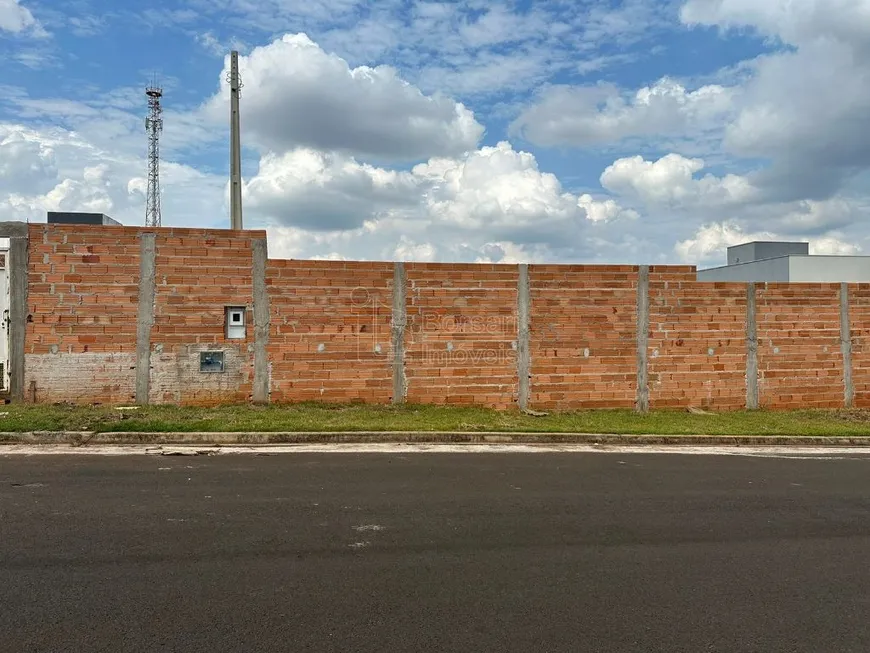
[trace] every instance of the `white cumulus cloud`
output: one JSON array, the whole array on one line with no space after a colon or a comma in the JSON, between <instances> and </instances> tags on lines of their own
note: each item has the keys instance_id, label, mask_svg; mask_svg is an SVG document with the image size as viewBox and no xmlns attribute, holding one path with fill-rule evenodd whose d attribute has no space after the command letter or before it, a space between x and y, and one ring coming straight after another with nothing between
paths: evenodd
<instances>
[{"instance_id":1,"label":"white cumulus cloud","mask_svg":"<svg viewBox=\"0 0 870 653\"><path fill-rule=\"evenodd\" d=\"M540 170L533 154L516 150L506 141L492 147L485 147L458 158L434 158L407 171L390 170L362 163L345 155L302 148L281 155L267 154L262 157L258 174L245 184L248 205L274 223L315 230L334 231L350 230L380 219L426 222L445 227L527 238L563 239L578 231L584 222L606 222L621 218L636 219L637 213L623 208L612 199L596 201L589 195L577 196L564 190L556 176Z\"/></svg>"},{"instance_id":2,"label":"white cumulus cloud","mask_svg":"<svg viewBox=\"0 0 870 653\"><path fill-rule=\"evenodd\" d=\"M12 190L20 193L46 190L57 176L57 171L53 148L47 139L41 139L36 131L18 125L0 124L0 189Z\"/></svg>"},{"instance_id":3,"label":"white cumulus cloud","mask_svg":"<svg viewBox=\"0 0 870 653\"><path fill-rule=\"evenodd\" d=\"M393 252L393 258L398 261L430 262L437 260L437 248L431 243L416 243L406 236L402 235Z\"/></svg>"},{"instance_id":4,"label":"white cumulus cloud","mask_svg":"<svg viewBox=\"0 0 870 653\"><path fill-rule=\"evenodd\" d=\"M847 256L860 254L862 251L862 247L855 243L849 242L833 237L821 237L823 238L811 239L809 248L811 255L842 255Z\"/></svg>"},{"instance_id":5,"label":"white cumulus cloud","mask_svg":"<svg viewBox=\"0 0 870 653\"><path fill-rule=\"evenodd\" d=\"M681 19L688 26L748 29L791 46L747 62L748 79L742 86L734 117L726 126L724 144L726 150L739 156L772 160L772 164L753 179L769 198L784 201L804 199L821 200L834 196L856 173L870 168L870 0L803 0L756 2L745 0L689 0L682 6Z\"/></svg>"},{"instance_id":6,"label":"white cumulus cloud","mask_svg":"<svg viewBox=\"0 0 870 653\"><path fill-rule=\"evenodd\" d=\"M776 240L775 235L769 232L746 233L736 221L725 221L727 222L703 224L692 237L677 243L674 249L677 255L685 262L693 263L708 262L721 259L721 264L725 264L725 250L729 247L743 243L758 240Z\"/></svg>"},{"instance_id":7,"label":"white cumulus cloud","mask_svg":"<svg viewBox=\"0 0 870 653\"><path fill-rule=\"evenodd\" d=\"M672 79L665 78L648 87L644 87L628 96L613 85L584 86L580 87L560 86L551 87L542 92L535 103L523 112L513 124L512 129L533 143L550 146L614 143L630 137L641 136L649 137L700 131L718 124L731 109L733 100L733 90L719 85L707 85L691 91Z\"/></svg>"},{"instance_id":8,"label":"white cumulus cloud","mask_svg":"<svg viewBox=\"0 0 870 653\"><path fill-rule=\"evenodd\" d=\"M414 161L436 156L455 156L475 148L484 131L470 110L462 104L442 95L425 95L416 87L401 78L395 70L387 66L351 68L344 59L324 51L304 34L287 35L240 58L240 72L243 83L243 134L250 134L262 149L280 152L300 147L343 152L353 156L382 161ZM223 117L226 112L229 90L224 84L220 93L206 107L212 115ZM221 79L227 75L226 63Z\"/></svg>"},{"instance_id":9,"label":"white cumulus cloud","mask_svg":"<svg viewBox=\"0 0 870 653\"><path fill-rule=\"evenodd\" d=\"M726 248L751 241L775 241L784 239L781 235L770 231L746 231L737 221L731 220L718 223L708 223L701 226L693 236L677 243L674 249L680 259L689 263L704 263L718 265L726 265ZM802 237L797 240L809 242L810 254L819 255L829 254L842 255L854 255L861 252L861 246L834 235L820 237ZM787 240L796 240L792 237Z\"/></svg>"},{"instance_id":10,"label":"white cumulus cloud","mask_svg":"<svg viewBox=\"0 0 870 653\"><path fill-rule=\"evenodd\" d=\"M19 0L0 0L0 31L6 31L14 34L29 33L35 36L46 36L45 31L29 9L21 4Z\"/></svg>"},{"instance_id":11,"label":"white cumulus cloud","mask_svg":"<svg viewBox=\"0 0 870 653\"><path fill-rule=\"evenodd\" d=\"M418 202L415 196L418 192L417 183L409 173L387 170L358 162L351 157L336 153L326 153L308 148L299 148L281 155L267 153L261 159L258 174L245 184L245 195L252 209L268 215L275 221L315 230L344 230L358 227L367 220Z\"/></svg>"},{"instance_id":12,"label":"white cumulus cloud","mask_svg":"<svg viewBox=\"0 0 870 653\"><path fill-rule=\"evenodd\" d=\"M478 254L474 260L477 263L488 263L513 264L537 262L541 260L541 253L539 248L531 247L532 248L525 247L509 242L496 242L492 243L487 243L477 249Z\"/></svg>"},{"instance_id":13,"label":"white cumulus cloud","mask_svg":"<svg viewBox=\"0 0 870 653\"><path fill-rule=\"evenodd\" d=\"M805 44L810 41L829 38L867 47L870 36L870 2L863 0L774 0L756 3L751 0L687 0L681 9L680 15L683 22L689 25L715 25L727 28L751 27L766 35L775 36L790 44Z\"/></svg>"},{"instance_id":14,"label":"white cumulus cloud","mask_svg":"<svg viewBox=\"0 0 870 653\"><path fill-rule=\"evenodd\" d=\"M583 194L578 199L578 204L586 213L586 217L593 222L600 222L605 223L620 219L627 219L632 220L640 217L636 211L622 207L619 203L612 199L596 201L590 194Z\"/></svg>"},{"instance_id":15,"label":"white cumulus cloud","mask_svg":"<svg viewBox=\"0 0 870 653\"><path fill-rule=\"evenodd\" d=\"M578 196L564 189L556 176L540 170L533 154L516 150L506 141L492 147L485 147L458 158L434 158L407 171L386 169L364 164L344 155L299 148L284 155L264 155L259 173L245 184L245 197L250 216L287 230L279 234L283 249L297 252L299 229L317 237L307 242L313 252L353 252L355 256L367 258L383 257L425 261L446 258L466 260L519 257L547 259L545 249L562 251L568 257L587 247L590 230L603 229L605 225L638 218L638 214L610 198L595 199L589 194Z\"/></svg>"},{"instance_id":16,"label":"white cumulus cloud","mask_svg":"<svg viewBox=\"0 0 870 653\"><path fill-rule=\"evenodd\" d=\"M59 128L38 129L15 123L0 123L0 213L6 220L45 221L47 211L65 210L104 212L125 223L135 225L144 223L144 191L146 183L142 176L145 164L140 151L127 152L122 147L111 151L100 147L74 132ZM191 167L165 160L162 167L163 211L165 224L203 225L203 216L208 216L208 225L226 225L224 199L225 178L199 172Z\"/></svg>"},{"instance_id":17,"label":"white cumulus cloud","mask_svg":"<svg viewBox=\"0 0 870 653\"><path fill-rule=\"evenodd\" d=\"M582 217L579 211L576 198L569 193L564 192L556 175L541 172L533 155L526 152L517 152L505 141L494 147L485 147L460 160L436 160L416 166L413 171L414 176L433 182L425 197L429 214L439 221L467 228L511 229L523 227L543 227L546 223Z\"/></svg>"},{"instance_id":18,"label":"white cumulus cloud","mask_svg":"<svg viewBox=\"0 0 870 653\"><path fill-rule=\"evenodd\" d=\"M691 208L702 204L709 208L734 205L752 200L758 192L745 177L731 174L720 177L710 174L697 179L695 175L706 167L703 159L690 159L671 152L656 161L649 161L640 156L619 159L605 169L600 178L602 186L616 194L633 196L648 205L678 206L682 208Z\"/></svg>"}]
</instances>

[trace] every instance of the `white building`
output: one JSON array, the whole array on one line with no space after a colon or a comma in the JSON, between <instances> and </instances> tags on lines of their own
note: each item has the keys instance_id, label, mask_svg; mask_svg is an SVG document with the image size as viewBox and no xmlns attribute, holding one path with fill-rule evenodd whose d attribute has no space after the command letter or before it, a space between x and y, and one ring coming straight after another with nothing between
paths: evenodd
<instances>
[{"instance_id":1,"label":"white building","mask_svg":"<svg viewBox=\"0 0 870 653\"><path fill-rule=\"evenodd\" d=\"M848 282L853 283L870 282L870 256L837 256L809 255L809 243L799 242L770 242L756 241L727 248L727 266L697 271L698 281L782 282Z\"/></svg>"}]
</instances>

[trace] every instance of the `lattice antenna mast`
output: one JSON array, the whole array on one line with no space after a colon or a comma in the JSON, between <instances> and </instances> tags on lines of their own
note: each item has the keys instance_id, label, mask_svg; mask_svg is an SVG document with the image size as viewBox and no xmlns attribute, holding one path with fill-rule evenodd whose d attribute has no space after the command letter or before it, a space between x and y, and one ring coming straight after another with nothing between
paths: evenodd
<instances>
[{"instance_id":1,"label":"lattice antenna mast","mask_svg":"<svg viewBox=\"0 0 870 653\"><path fill-rule=\"evenodd\" d=\"M163 124L161 100L164 92L155 82L146 88L146 93L149 110L149 114L145 121L146 131L148 135L148 184L146 202L146 216L145 225L149 227L160 227L162 222L159 172L160 162L160 152L159 141L163 128Z\"/></svg>"}]
</instances>

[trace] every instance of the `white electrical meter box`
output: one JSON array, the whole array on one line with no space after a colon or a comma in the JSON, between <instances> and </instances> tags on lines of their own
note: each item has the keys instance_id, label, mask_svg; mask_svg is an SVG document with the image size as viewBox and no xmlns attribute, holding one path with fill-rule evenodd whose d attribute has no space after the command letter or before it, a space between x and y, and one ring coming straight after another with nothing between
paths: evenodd
<instances>
[{"instance_id":1,"label":"white electrical meter box","mask_svg":"<svg viewBox=\"0 0 870 653\"><path fill-rule=\"evenodd\" d=\"M246 339L246 309L243 307L227 307L226 312L226 337L229 339Z\"/></svg>"}]
</instances>

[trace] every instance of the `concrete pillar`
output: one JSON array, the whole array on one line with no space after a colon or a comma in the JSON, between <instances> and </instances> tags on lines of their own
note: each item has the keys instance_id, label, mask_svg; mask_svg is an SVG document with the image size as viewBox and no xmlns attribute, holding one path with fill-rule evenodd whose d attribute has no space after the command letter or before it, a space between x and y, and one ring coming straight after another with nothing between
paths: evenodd
<instances>
[{"instance_id":1,"label":"concrete pillar","mask_svg":"<svg viewBox=\"0 0 870 653\"><path fill-rule=\"evenodd\" d=\"M29 240L25 229L24 235L10 236L9 260L7 264L10 299L8 328L9 332L10 400L21 403L25 397L25 357L27 318L29 312L28 295Z\"/></svg>"},{"instance_id":2,"label":"concrete pillar","mask_svg":"<svg viewBox=\"0 0 870 653\"><path fill-rule=\"evenodd\" d=\"M530 333L530 287L529 268L527 264L520 264L519 269L517 316L518 324L517 357L518 389L518 405L521 410L526 410L530 401L531 387Z\"/></svg>"},{"instance_id":3,"label":"concrete pillar","mask_svg":"<svg viewBox=\"0 0 870 653\"><path fill-rule=\"evenodd\" d=\"M230 161L230 175L231 179L230 192L231 229L238 230L243 229L242 204L241 140L240 131L240 97L241 81L238 60L240 54L236 51L231 51L230 84L230 112L231 116L230 129L231 152Z\"/></svg>"},{"instance_id":4,"label":"concrete pillar","mask_svg":"<svg viewBox=\"0 0 870 653\"><path fill-rule=\"evenodd\" d=\"M406 297L406 277L404 263L397 261L394 265L394 279L392 293L393 300L392 305L391 331L392 349L393 383L392 403L401 404L406 401L407 387L404 360L405 349L404 345L405 333L407 322Z\"/></svg>"},{"instance_id":5,"label":"concrete pillar","mask_svg":"<svg viewBox=\"0 0 870 653\"><path fill-rule=\"evenodd\" d=\"M757 296L755 283L750 282L747 286L746 327L747 354L746 359L746 409L751 410L756 410L760 407L758 380L758 348L757 325Z\"/></svg>"},{"instance_id":6,"label":"concrete pillar","mask_svg":"<svg viewBox=\"0 0 870 653\"><path fill-rule=\"evenodd\" d=\"M844 393L844 408L852 408L854 405L855 393L853 379L852 356L852 350L848 283L841 283L840 294L840 340L843 363Z\"/></svg>"},{"instance_id":7,"label":"concrete pillar","mask_svg":"<svg viewBox=\"0 0 870 653\"><path fill-rule=\"evenodd\" d=\"M270 381L269 364L267 347L269 339L271 318L270 313L270 304L266 280L266 270L268 257L267 240L264 238L252 240L252 247L253 256L252 265L253 293L254 347L254 373L252 399L254 403L267 404L270 399Z\"/></svg>"},{"instance_id":8,"label":"concrete pillar","mask_svg":"<svg viewBox=\"0 0 870 653\"><path fill-rule=\"evenodd\" d=\"M156 257L156 233L140 233L140 272L138 294L137 335L136 358L135 395L136 404L145 405L149 404L151 365L151 334L154 321Z\"/></svg>"},{"instance_id":9,"label":"concrete pillar","mask_svg":"<svg viewBox=\"0 0 870 653\"><path fill-rule=\"evenodd\" d=\"M650 405L648 374L648 358L650 322L649 313L649 266L639 266L637 289L637 319L636 323L637 365L636 412L645 413L649 411Z\"/></svg>"}]
</instances>

